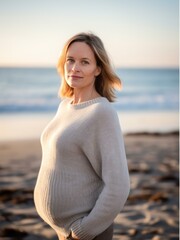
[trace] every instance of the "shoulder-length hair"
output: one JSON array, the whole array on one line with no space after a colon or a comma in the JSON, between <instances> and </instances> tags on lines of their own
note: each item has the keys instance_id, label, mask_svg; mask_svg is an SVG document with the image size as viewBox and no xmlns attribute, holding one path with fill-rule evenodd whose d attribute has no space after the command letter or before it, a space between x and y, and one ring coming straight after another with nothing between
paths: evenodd
<instances>
[{"instance_id":1,"label":"shoulder-length hair","mask_svg":"<svg viewBox=\"0 0 180 240\"><path fill-rule=\"evenodd\" d=\"M57 69L61 77L61 85L59 90L59 94L61 98L68 97L72 97L74 93L74 89L70 87L67 83L65 79L64 72L64 67L66 59L66 56L68 49L72 43L77 42L84 42L88 45L89 45L93 52L94 53L97 65L101 70L100 74L96 77L95 84L95 88L98 93L103 97L105 97L111 102L113 102L116 97L115 96L115 89L121 89L121 81L111 66L109 58L102 42L100 38L97 36L91 33L79 33L68 40L62 50L61 55L58 62Z\"/></svg>"}]
</instances>

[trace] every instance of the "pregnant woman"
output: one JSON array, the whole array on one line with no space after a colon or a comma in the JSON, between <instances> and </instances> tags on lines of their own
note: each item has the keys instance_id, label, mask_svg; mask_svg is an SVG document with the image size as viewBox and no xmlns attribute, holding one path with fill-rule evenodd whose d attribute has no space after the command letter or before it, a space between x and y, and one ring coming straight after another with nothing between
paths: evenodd
<instances>
[{"instance_id":1,"label":"pregnant woman","mask_svg":"<svg viewBox=\"0 0 180 240\"><path fill-rule=\"evenodd\" d=\"M128 170L123 139L117 114L110 102L115 99L114 90L121 87L120 80L113 70L103 44L99 37L90 33L80 33L68 40L63 49L58 64L58 71L61 76L61 80L60 95L62 100L55 116L44 130L41 137L42 153L42 161L34 193L35 204L37 211L44 221L48 223L56 232L60 240L68 239L87 240L111 240L113 235L113 222L115 218L122 209L127 199L130 187Z\"/></svg>"}]
</instances>

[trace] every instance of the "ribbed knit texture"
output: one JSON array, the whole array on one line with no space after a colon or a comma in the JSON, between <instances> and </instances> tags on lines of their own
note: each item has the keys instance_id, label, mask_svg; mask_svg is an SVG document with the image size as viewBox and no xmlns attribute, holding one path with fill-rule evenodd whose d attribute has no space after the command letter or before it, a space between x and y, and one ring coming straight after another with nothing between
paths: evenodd
<instances>
[{"instance_id":1,"label":"ribbed knit texture","mask_svg":"<svg viewBox=\"0 0 180 240\"><path fill-rule=\"evenodd\" d=\"M69 234L71 229L82 240L91 240L105 230L111 225L116 216L122 209L128 196L130 187L128 170L123 140L118 117L116 112L106 98L100 97L89 101L74 105L67 99L62 101L55 117L47 126L43 132L41 137L42 151L42 161L34 193L34 198L36 207L39 214L55 231L65 236Z\"/></svg>"}]
</instances>

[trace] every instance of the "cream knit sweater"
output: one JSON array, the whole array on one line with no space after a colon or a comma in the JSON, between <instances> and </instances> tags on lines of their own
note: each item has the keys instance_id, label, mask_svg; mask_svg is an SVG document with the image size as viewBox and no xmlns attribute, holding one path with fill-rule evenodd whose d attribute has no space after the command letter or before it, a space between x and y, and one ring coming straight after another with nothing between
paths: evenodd
<instances>
[{"instance_id":1,"label":"cream knit sweater","mask_svg":"<svg viewBox=\"0 0 180 240\"><path fill-rule=\"evenodd\" d=\"M106 98L100 97L89 101L74 105L67 99L62 101L55 117L48 125L43 132L41 137L42 151L43 152L42 161L34 193L34 198L36 207L39 214L56 232L65 236L69 235L70 231L73 230L80 240L91 240L102 232L111 225L116 216L122 209L128 196L130 187L128 170L122 134L120 129L118 117L116 112Z\"/></svg>"}]
</instances>

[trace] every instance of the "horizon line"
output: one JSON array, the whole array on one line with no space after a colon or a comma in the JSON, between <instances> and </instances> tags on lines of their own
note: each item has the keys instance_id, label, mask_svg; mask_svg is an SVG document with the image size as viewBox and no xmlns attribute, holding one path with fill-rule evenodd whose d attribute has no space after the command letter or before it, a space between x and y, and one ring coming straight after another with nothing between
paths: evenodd
<instances>
[{"instance_id":1,"label":"horizon line","mask_svg":"<svg viewBox=\"0 0 180 240\"><path fill-rule=\"evenodd\" d=\"M146 69L179 69L179 66L129 66L126 65L122 66L113 66L113 68L118 69ZM58 68L54 65L0 65L0 68L30 68L28 69L33 68L54 68L54 69Z\"/></svg>"}]
</instances>

